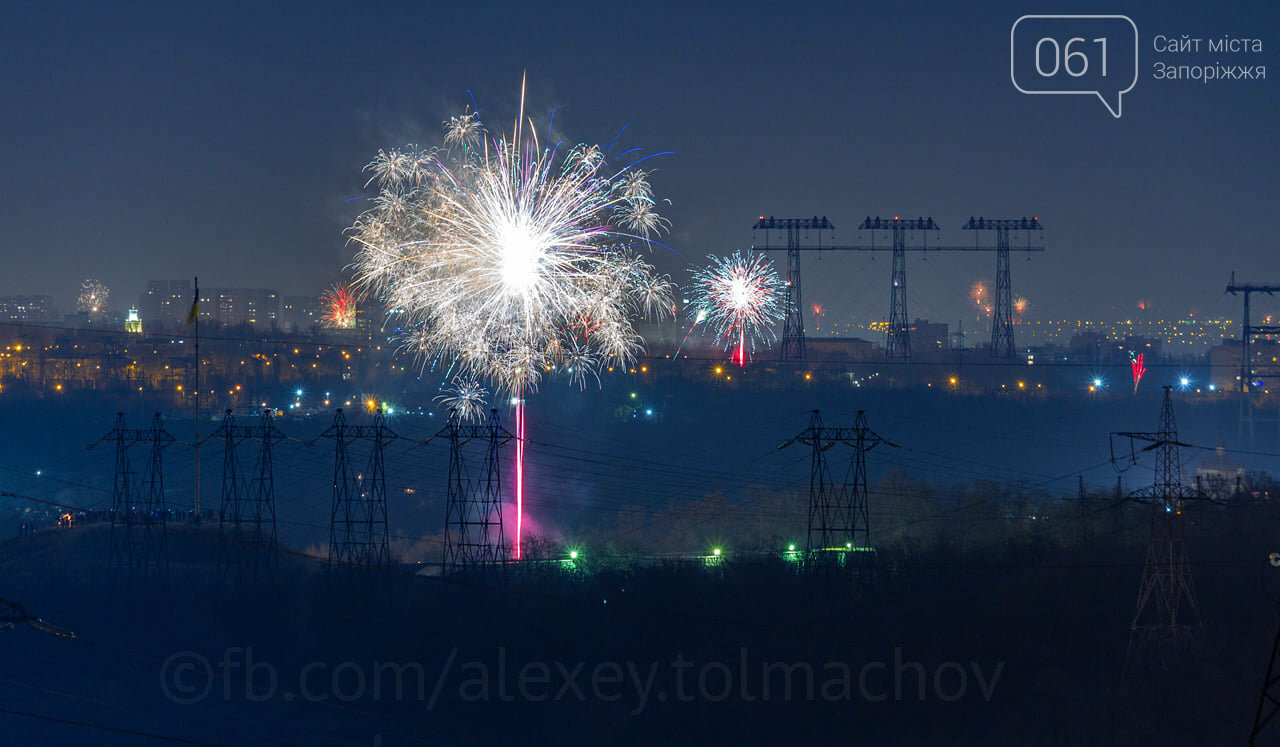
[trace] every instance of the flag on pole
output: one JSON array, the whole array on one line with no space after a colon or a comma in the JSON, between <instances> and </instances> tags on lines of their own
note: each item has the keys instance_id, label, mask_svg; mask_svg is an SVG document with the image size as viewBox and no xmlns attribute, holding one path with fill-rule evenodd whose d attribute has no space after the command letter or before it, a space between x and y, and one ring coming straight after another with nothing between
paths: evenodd
<instances>
[{"instance_id":1,"label":"flag on pole","mask_svg":"<svg viewBox=\"0 0 1280 747\"><path fill-rule=\"evenodd\" d=\"M193 279L193 302L186 321L187 325L194 325L198 322L199 288L198 277Z\"/></svg>"}]
</instances>

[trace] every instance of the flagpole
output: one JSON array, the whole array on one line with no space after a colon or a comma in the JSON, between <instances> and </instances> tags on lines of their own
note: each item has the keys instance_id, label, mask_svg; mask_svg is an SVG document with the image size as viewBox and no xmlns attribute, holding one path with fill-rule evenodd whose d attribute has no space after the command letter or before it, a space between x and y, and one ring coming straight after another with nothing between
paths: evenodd
<instances>
[{"instance_id":1,"label":"flagpole","mask_svg":"<svg viewBox=\"0 0 1280 747\"><path fill-rule=\"evenodd\" d=\"M194 480L194 519L196 523L200 522L201 514L200 491L201 484L200 475L200 369L199 314L199 294L198 275L194 279L194 293L192 311L194 322L195 368L195 399Z\"/></svg>"}]
</instances>

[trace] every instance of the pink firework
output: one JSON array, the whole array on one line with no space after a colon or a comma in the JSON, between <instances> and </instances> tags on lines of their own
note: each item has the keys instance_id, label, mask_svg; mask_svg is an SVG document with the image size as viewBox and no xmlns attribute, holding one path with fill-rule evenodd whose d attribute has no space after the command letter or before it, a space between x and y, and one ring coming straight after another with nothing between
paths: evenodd
<instances>
[{"instance_id":1,"label":"pink firework","mask_svg":"<svg viewBox=\"0 0 1280 747\"><path fill-rule=\"evenodd\" d=\"M815 320L815 331L820 331L820 320L825 312L825 308L820 304L815 302L811 304L812 314Z\"/></svg>"}]
</instances>

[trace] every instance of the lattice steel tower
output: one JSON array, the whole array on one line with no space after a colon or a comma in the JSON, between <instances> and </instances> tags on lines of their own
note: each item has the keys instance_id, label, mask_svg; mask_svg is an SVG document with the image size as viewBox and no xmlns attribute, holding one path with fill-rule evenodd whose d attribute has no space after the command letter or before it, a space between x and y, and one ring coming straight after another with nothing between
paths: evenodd
<instances>
[{"instance_id":1,"label":"lattice steel tower","mask_svg":"<svg viewBox=\"0 0 1280 747\"><path fill-rule=\"evenodd\" d=\"M115 444L115 471L113 483L109 560L113 578L122 574L135 579L167 577L168 567L166 532L168 510L165 499L162 456L163 450L176 439L164 429L160 414L156 412L149 429L130 429L126 427L123 413L118 413L113 429L95 444L109 441ZM140 481L132 468L127 449L138 442L151 444L147 466Z\"/></svg>"},{"instance_id":2,"label":"lattice steel tower","mask_svg":"<svg viewBox=\"0 0 1280 747\"><path fill-rule=\"evenodd\" d=\"M905 360L911 358L910 337L910 324L907 313L906 254L906 235L908 231L938 231L939 227L931 218L901 219L896 215L892 220L867 217L858 229L867 231L888 230L892 237L892 263L890 316L886 339L886 358Z\"/></svg>"},{"instance_id":3,"label":"lattice steel tower","mask_svg":"<svg viewBox=\"0 0 1280 747\"><path fill-rule=\"evenodd\" d=\"M765 231L765 249L768 249L768 232L776 229L785 233L787 257L787 270L786 281L787 293L783 334L780 349L780 360L807 362L800 269L801 232L834 230L834 226L826 217L800 218L777 218L761 216L752 229ZM821 240L819 232L819 245Z\"/></svg>"},{"instance_id":4,"label":"lattice steel tower","mask_svg":"<svg viewBox=\"0 0 1280 747\"><path fill-rule=\"evenodd\" d=\"M1199 492L1181 483L1180 444L1177 437L1170 386L1165 386L1159 429L1156 433L1122 433L1117 435L1151 442L1156 452L1155 478L1152 485L1130 495L1134 501L1151 504L1151 532L1126 657L1125 669L1154 654L1159 665L1168 666L1180 644L1190 638L1199 620L1198 603L1185 541L1184 508L1189 502L1204 498Z\"/></svg>"},{"instance_id":5,"label":"lattice steel tower","mask_svg":"<svg viewBox=\"0 0 1280 747\"><path fill-rule=\"evenodd\" d=\"M344 412L340 407L335 413L334 422L320 437L332 439L335 443L329 558L330 564L381 567L390 566L385 476L383 454L385 446L398 438L386 425L383 411L379 409L371 426L351 426L346 424ZM370 441L372 445L364 472L356 472L352 469L348 446L360 440Z\"/></svg>"},{"instance_id":6,"label":"lattice steel tower","mask_svg":"<svg viewBox=\"0 0 1280 747\"><path fill-rule=\"evenodd\" d=\"M1013 358L1016 354L1013 325L1013 296L1010 274L1010 231L1026 231L1029 251L1031 231L1043 231L1036 216L1029 220L1024 217L1019 219L989 219L973 217L961 228L974 231L993 230L997 235L996 255L995 302L993 314L990 354L993 358Z\"/></svg>"},{"instance_id":7,"label":"lattice steel tower","mask_svg":"<svg viewBox=\"0 0 1280 747\"><path fill-rule=\"evenodd\" d=\"M502 515L503 500L499 449L516 438L501 426L498 410L492 409L485 425L470 425L461 423L456 411L451 412L447 426L435 435L448 438L450 448L443 559L443 569L447 574L503 566L508 558ZM486 442L485 453L477 478L471 481L463 451L466 442L474 439Z\"/></svg>"},{"instance_id":8,"label":"lattice steel tower","mask_svg":"<svg viewBox=\"0 0 1280 747\"><path fill-rule=\"evenodd\" d=\"M274 578L277 562L276 548L277 536L273 473L272 447L284 439L283 433L276 427L270 410L262 410L258 425L250 426L237 425L231 410L227 410L217 435L223 440L224 464L219 524L221 539L219 553L219 578L233 577L238 583L265 577ZM253 477L247 478L241 473L237 447L245 441L256 442L257 446Z\"/></svg>"},{"instance_id":9,"label":"lattice steel tower","mask_svg":"<svg viewBox=\"0 0 1280 747\"><path fill-rule=\"evenodd\" d=\"M865 554L871 551L865 453L881 444L897 447L868 428L865 411L858 411L854 427L824 427L819 410L814 410L811 415L809 427L779 448L784 448L795 442L811 447L810 494L806 543L806 562L812 565L831 565L838 558L849 567L862 567ZM838 485L832 478L826 452L839 443L852 447L854 452L844 482Z\"/></svg>"}]
</instances>

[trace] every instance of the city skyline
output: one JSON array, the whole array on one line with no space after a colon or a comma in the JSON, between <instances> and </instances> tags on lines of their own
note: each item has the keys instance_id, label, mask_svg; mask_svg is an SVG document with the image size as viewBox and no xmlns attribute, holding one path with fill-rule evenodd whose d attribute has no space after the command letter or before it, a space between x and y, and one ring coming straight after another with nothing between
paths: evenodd
<instances>
[{"instance_id":1,"label":"city skyline","mask_svg":"<svg viewBox=\"0 0 1280 747\"><path fill-rule=\"evenodd\" d=\"M528 72L531 121L544 128L555 106L555 137L606 143L625 126L621 145L676 153L654 160L654 185L673 202L663 210L675 227L651 260L683 285L700 256L750 247L756 216L829 215L841 240L853 242L863 216L930 215L942 226L942 243L962 243L961 225L970 215L1041 216L1048 252L1013 267L1013 283L1038 318L1089 316L1146 302L1171 314L1216 312L1230 271L1271 283L1280 268L1269 256L1268 202L1278 165L1263 125L1275 117L1275 98L1258 95L1265 81L1203 84L1145 80L1126 96L1125 117L1116 119L1074 97L1028 97L1008 84L1008 19L1023 11L1005 2L978 16L939 2L908 25L891 24L886 10L862 9L857 24L839 23L850 9L805 5L767 24L774 12L748 5L729 15L693 5L659 42L625 23L608 45L628 48L628 86L608 85L611 74L578 65L578 47L547 42L582 38L581 29L520 10L485 46L494 51L482 70L467 63L469 47L448 34L390 57L363 55L355 66L343 51L403 42L416 24L465 24L469 10L380 10L355 22L346 10L277 5L249 27L202 10L153 9L137 18L88 5L51 23L52 8L17 8L0 37L25 63L0 82L0 91L27 113L0 124L7 174L22 185L0 208L11 272L0 278L0 295L17 295L37 286L63 304L84 275L99 277L126 299L141 291L134 266L150 266L154 277L200 276L210 286L235 286L245 266L257 266L258 285L296 296L341 280L354 252L342 233L365 205L361 168L379 149L438 139L439 122L475 103L500 122L514 115L521 73ZM807 257L806 295L837 314L866 317L888 305L887 258ZM968 284L993 278L987 258L910 257L911 301L923 318L958 318ZM1145 39L1160 29L1207 34L1221 25L1207 8L1176 2L1134 15ZM169 103L145 113L113 103L123 90ZM1275 6L1253 2L1239 11L1261 27L1278 19ZM98 112L90 131L65 110L70 101ZM77 174L76 196L63 202L62 173ZM48 75L53 99L32 86L36 75ZM754 61L752 48L786 52ZM197 28L218 31L185 46ZM695 81L681 72L690 64L701 72ZM1143 47L1143 69L1155 55Z\"/></svg>"}]
</instances>

